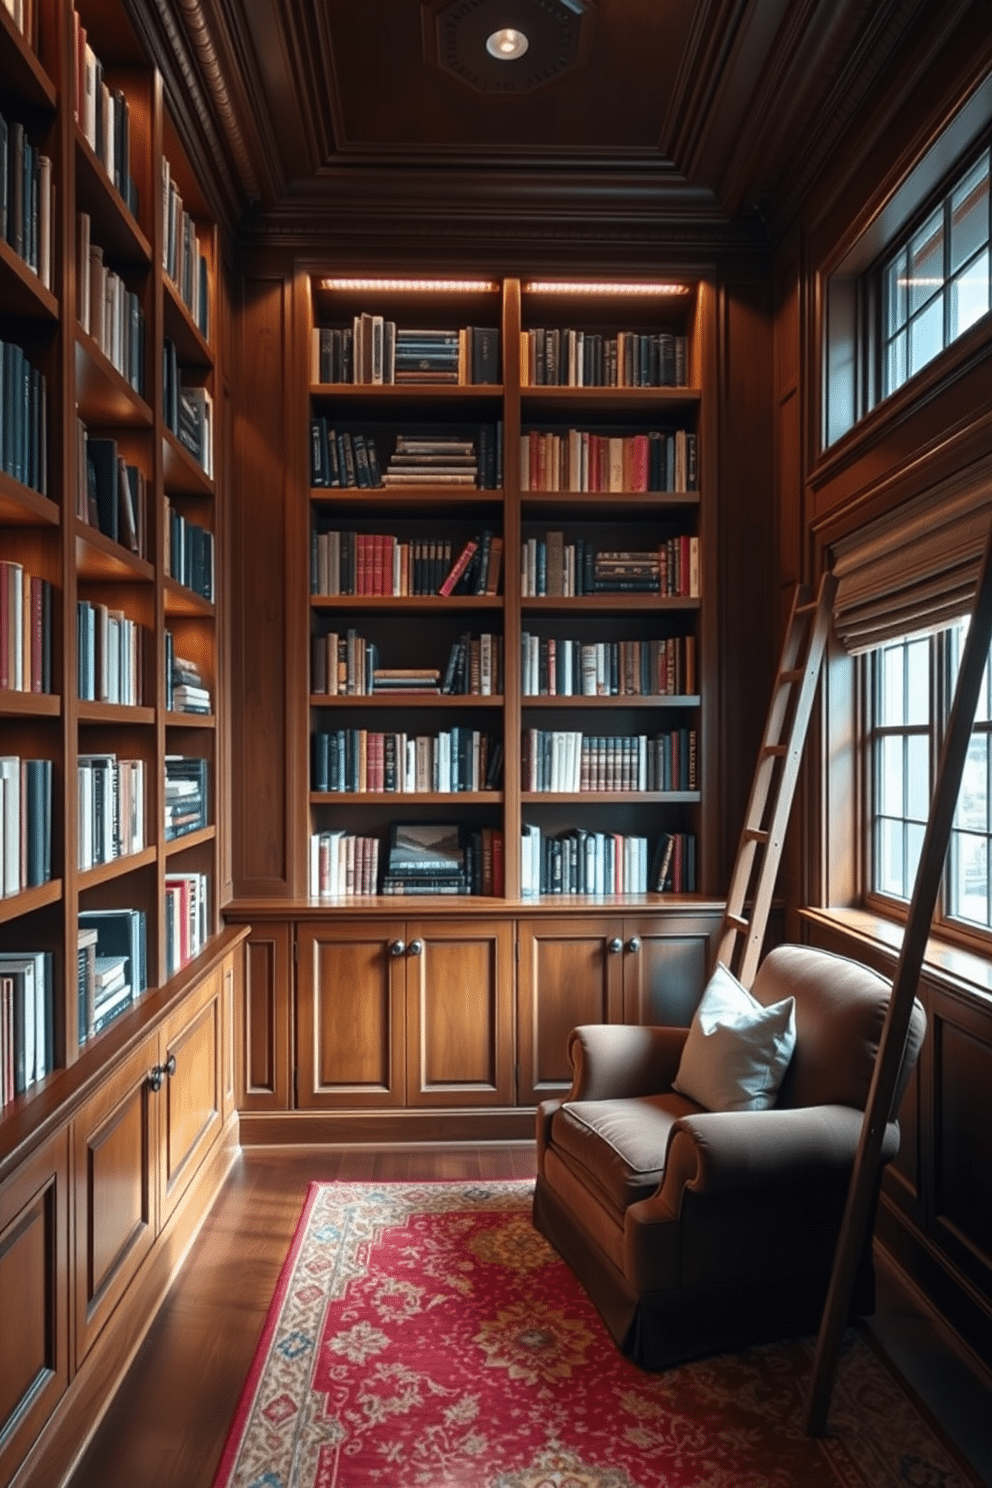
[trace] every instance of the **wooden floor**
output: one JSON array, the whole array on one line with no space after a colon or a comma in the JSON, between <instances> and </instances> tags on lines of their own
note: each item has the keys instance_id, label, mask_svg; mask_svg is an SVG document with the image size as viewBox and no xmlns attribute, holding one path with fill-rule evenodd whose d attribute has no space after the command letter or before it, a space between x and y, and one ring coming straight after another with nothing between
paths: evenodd
<instances>
[{"instance_id":1,"label":"wooden floor","mask_svg":"<svg viewBox=\"0 0 992 1488\"><path fill-rule=\"evenodd\" d=\"M121 1387L76 1468L70 1488L209 1488L262 1326L311 1179L381 1180L480 1179L530 1177L534 1171L534 1147L523 1143L517 1147L484 1147L376 1149L249 1149L242 1153ZM918 1389L971 1457L985 1482L992 1483L992 1390L939 1337L916 1303L882 1270L876 1332Z\"/></svg>"}]
</instances>

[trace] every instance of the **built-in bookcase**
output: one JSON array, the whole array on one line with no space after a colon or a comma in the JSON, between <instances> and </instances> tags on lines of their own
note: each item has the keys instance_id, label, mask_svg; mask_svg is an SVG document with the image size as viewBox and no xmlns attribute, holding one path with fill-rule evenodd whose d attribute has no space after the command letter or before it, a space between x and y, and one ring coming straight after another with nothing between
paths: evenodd
<instances>
[{"instance_id":1,"label":"built-in bookcase","mask_svg":"<svg viewBox=\"0 0 992 1488\"><path fill-rule=\"evenodd\" d=\"M347 279L308 274L311 680L309 702L310 894L333 902L347 881L364 894L389 889L389 840L396 822L457 823L465 841L497 852L498 871L469 877L471 897L517 900L581 893L642 901L655 891L692 892L706 885L708 706L702 679L713 619L706 583L713 492L702 417L707 286L694 280L621 284ZM499 681L466 693L451 685L459 645L482 637L499 658ZM481 782L448 762L473 733L499 752L499 774ZM502 551L498 583L450 576L468 547L496 542ZM362 868L348 881L327 872L351 836ZM487 327L497 343L473 356ZM407 671L407 691L388 673Z\"/></svg>"},{"instance_id":2,"label":"built-in bookcase","mask_svg":"<svg viewBox=\"0 0 992 1488\"><path fill-rule=\"evenodd\" d=\"M37 221L22 221L0 244L0 287L6 371L16 372L24 392L14 414L4 383L8 425L0 483L4 664L0 671L0 759L48 762L30 775L44 808L29 819L41 845L32 851L31 883L5 879L0 905L0 954L44 955L49 977L41 1016L45 1049L0 1112L0 1128L61 1077L112 1023L141 1018L140 1004L219 931L219 834L217 829L219 600L216 556L218 493L223 456L211 414L217 386L217 227L163 100L162 83L121 5L82 1L31 7L37 34L22 35L6 7L0 7L0 90L7 135L38 160ZM113 1018L96 1019L80 993L80 916L134 909L143 919L144 982ZM203 761L202 816L193 830L167 833L166 761L171 757ZM9 826L13 791L24 797L10 766L3 790Z\"/></svg>"}]
</instances>

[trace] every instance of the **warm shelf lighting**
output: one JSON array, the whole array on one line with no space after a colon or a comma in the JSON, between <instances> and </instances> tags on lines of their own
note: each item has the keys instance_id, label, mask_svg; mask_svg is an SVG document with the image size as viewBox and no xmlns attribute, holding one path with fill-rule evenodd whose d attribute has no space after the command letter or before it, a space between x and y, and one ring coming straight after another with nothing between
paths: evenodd
<instances>
[{"instance_id":1,"label":"warm shelf lighting","mask_svg":"<svg viewBox=\"0 0 992 1488\"><path fill-rule=\"evenodd\" d=\"M493 32L486 40L486 49L489 54L498 60L507 62L515 60L523 56L529 48L529 40L525 33L512 27L504 27Z\"/></svg>"},{"instance_id":2,"label":"warm shelf lighting","mask_svg":"<svg viewBox=\"0 0 992 1488\"><path fill-rule=\"evenodd\" d=\"M475 293L496 292L500 286L494 281L433 278L429 279L354 277L321 278L320 289L339 291L402 292Z\"/></svg>"},{"instance_id":3,"label":"warm shelf lighting","mask_svg":"<svg viewBox=\"0 0 992 1488\"><path fill-rule=\"evenodd\" d=\"M544 281L527 281L523 286L524 291L532 293L589 295L628 295L635 297L650 295L675 296L690 294L689 285L672 282L647 282L643 283L617 282Z\"/></svg>"}]
</instances>

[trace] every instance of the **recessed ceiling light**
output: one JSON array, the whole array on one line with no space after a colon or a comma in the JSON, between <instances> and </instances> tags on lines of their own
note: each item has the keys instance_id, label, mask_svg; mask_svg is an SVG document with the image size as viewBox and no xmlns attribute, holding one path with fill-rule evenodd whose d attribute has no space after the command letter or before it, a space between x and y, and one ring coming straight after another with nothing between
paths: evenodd
<instances>
[{"instance_id":1,"label":"recessed ceiling light","mask_svg":"<svg viewBox=\"0 0 992 1488\"><path fill-rule=\"evenodd\" d=\"M529 40L525 33L512 27L505 27L497 30L490 34L486 41L486 48L490 55L501 61L513 61L523 56L529 48Z\"/></svg>"}]
</instances>

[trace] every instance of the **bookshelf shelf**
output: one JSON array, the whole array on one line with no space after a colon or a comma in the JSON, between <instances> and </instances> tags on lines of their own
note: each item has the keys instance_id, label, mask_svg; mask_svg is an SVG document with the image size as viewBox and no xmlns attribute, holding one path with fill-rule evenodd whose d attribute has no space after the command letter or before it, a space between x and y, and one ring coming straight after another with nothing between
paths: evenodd
<instances>
[{"instance_id":1,"label":"bookshelf shelf","mask_svg":"<svg viewBox=\"0 0 992 1488\"><path fill-rule=\"evenodd\" d=\"M625 803L654 804L699 804L702 795L697 791L667 791L655 792L619 790L613 791L563 792L520 791L520 800L529 805L557 804L561 803L616 806Z\"/></svg>"},{"instance_id":2,"label":"bookshelf shelf","mask_svg":"<svg viewBox=\"0 0 992 1488\"><path fill-rule=\"evenodd\" d=\"M530 596L520 600L520 613L558 613L575 615L590 614L627 614L645 612L698 611L701 607L701 600L697 598L663 596L651 594L626 594L619 593L575 596Z\"/></svg>"},{"instance_id":3,"label":"bookshelf shelf","mask_svg":"<svg viewBox=\"0 0 992 1488\"><path fill-rule=\"evenodd\" d=\"M0 471L0 524L7 527L44 527L57 528L62 520L59 506L49 498L15 480L4 472Z\"/></svg>"},{"instance_id":4,"label":"bookshelf shelf","mask_svg":"<svg viewBox=\"0 0 992 1488\"><path fill-rule=\"evenodd\" d=\"M343 408L357 406L363 409L390 410L390 417L395 417L397 408L446 409L498 402L503 398L503 386L492 384L456 385L434 384L385 384L353 383L321 384L311 385L311 395L315 400L326 399Z\"/></svg>"},{"instance_id":5,"label":"bookshelf shelf","mask_svg":"<svg viewBox=\"0 0 992 1488\"><path fill-rule=\"evenodd\" d=\"M215 489L213 481L171 430L163 429L162 437L165 487L170 494L212 498Z\"/></svg>"},{"instance_id":6,"label":"bookshelf shelf","mask_svg":"<svg viewBox=\"0 0 992 1488\"><path fill-rule=\"evenodd\" d=\"M156 715L154 708L146 706L134 706L85 700L79 700L77 704L77 718L81 724L115 724L124 726L137 725L147 726L154 724Z\"/></svg>"},{"instance_id":7,"label":"bookshelf shelf","mask_svg":"<svg viewBox=\"0 0 992 1488\"><path fill-rule=\"evenodd\" d=\"M76 520L76 561L78 578L84 582L104 580L110 582L152 582L155 576L155 568L152 563L127 549L95 528Z\"/></svg>"},{"instance_id":8,"label":"bookshelf shelf","mask_svg":"<svg viewBox=\"0 0 992 1488\"><path fill-rule=\"evenodd\" d=\"M380 692L360 695L336 694L310 694L310 705L312 709L359 711L377 710L400 711L411 709L427 709L449 711L488 709L500 712L506 703L503 697L491 694L385 693Z\"/></svg>"},{"instance_id":9,"label":"bookshelf shelf","mask_svg":"<svg viewBox=\"0 0 992 1488\"><path fill-rule=\"evenodd\" d=\"M311 596L311 608L315 611L358 613L412 613L442 615L465 611L498 611L503 609L503 596L485 596L463 595L439 596L412 595L390 596L356 595L352 596Z\"/></svg>"},{"instance_id":10,"label":"bookshelf shelf","mask_svg":"<svg viewBox=\"0 0 992 1488\"><path fill-rule=\"evenodd\" d=\"M197 616L206 619L212 619L215 615L215 608L213 603L207 600L169 576L166 576L164 582L164 608L167 617Z\"/></svg>"},{"instance_id":11,"label":"bookshelf shelf","mask_svg":"<svg viewBox=\"0 0 992 1488\"><path fill-rule=\"evenodd\" d=\"M206 844L212 844L216 838L216 829L213 825L209 825L196 831L186 833L174 838L165 838L163 844L166 857L171 859L188 850L201 847Z\"/></svg>"},{"instance_id":12,"label":"bookshelf shelf","mask_svg":"<svg viewBox=\"0 0 992 1488\"><path fill-rule=\"evenodd\" d=\"M210 370L214 364L214 356L210 345L194 321L175 283L167 275L163 277L165 332L176 345L179 361L183 366Z\"/></svg>"},{"instance_id":13,"label":"bookshelf shelf","mask_svg":"<svg viewBox=\"0 0 992 1488\"><path fill-rule=\"evenodd\" d=\"M56 694L21 692L3 689L0 693L0 716L19 717L56 718L61 715L61 698Z\"/></svg>"},{"instance_id":14,"label":"bookshelf shelf","mask_svg":"<svg viewBox=\"0 0 992 1488\"><path fill-rule=\"evenodd\" d=\"M57 323L59 319L59 302L38 276L4 240L0 240L0 294L8 314L19 319L44 323Z\"/></svg>"},{"instance_id":15,"label":"bookshelf shelf","mask_svg":"<svg viewBox=\"0 0 992 1488\"><path fill-rule=\"evenodd\" d=\"M167 711L165 715L166 726L170 729L199 730L215 731L217 727L217 720L214 714L201 714L189 712L183 712Z\"/></svg>"},{"instance_id":16,"label":"bookshelf shelf","mask_svg":"<svg viewBox=\"0 0 992 1488\"><path fill-rule=\"evenodd\" d=\"M96 225L95 237L106 253L125 262L148 269L154 260L151 244L77 124L75 136L76 170L76 207L80 210L89 211Z\"/></svg>"},{"instance_id":17,"label":"bookshelf shelf","mask_svg":"<svg viewBox=\"0 0 992 1488\"><path fill-rule=\"evenodd\" d=\"M131 386L90 335L76 326L76 389L80 416L85 424L94 428L107 426L150 430L155 420L151 407Z\"/></svg>"},{"instance_id":18,"label":"bookshelf shelf","mask_svg":"<svg viewBox=\"0 0 992 1488\"><path fill-rule=\"evenodd\" d=\"M58 101L58 89L48 72L22 35L5 7L0 7L0 73L11 93L36 109L54 111Z\"/></svg>"},{"instance_id":19,"label":"bookshelf shelf","mask_svg":"<svg viewBox=\"0 0 992 1488\"><path fill-rule=\"evenodd\" d=\"M155 846L144 848L141 852L121 856L84 870L77 870L78 878L78 886L81 892L115 881L139 870L155 864L157 855Z\"/></svg>"},{"instance_id":20,"label":"bookshelf shelf","mask_svg":"<svg viewBox=\"0 0 992 1488\"><path fill-rule=\"evenodd\" d=\"M503 800L503 791L405 792L401 791L327 792L312 791L310 795L311 804L356 805L389 804L391 808L407 805L420 806L431 806L440 805L450 808L456 803L460 805L501 805Z\"/></svg>"},{"instance_id":21,"label":"bookshelf shelf","mask_svg":"<svg viewBox=\"0 0 992 1488\"><path fill-rule=\"evenodd\" d=\"M8 923L33 914L40 910L59 903L63 892L63 881L58 878L49 881L42 885L24 890L17 894L0 898L0 923Z\"/></svg>"},{"instance_id":22,"label":"bookshelf shelf","mask_svg":"<svg viewBox=\"0 0 992 1488\"><path fill-rule=\"evenodd\" d=\"M613 714L630 709L637 710L681 709L698 708L701 702L699 695L653 694L572 695L523 693L520 698L521 710L599 710Z\"/></svg>"}]
</instances>

